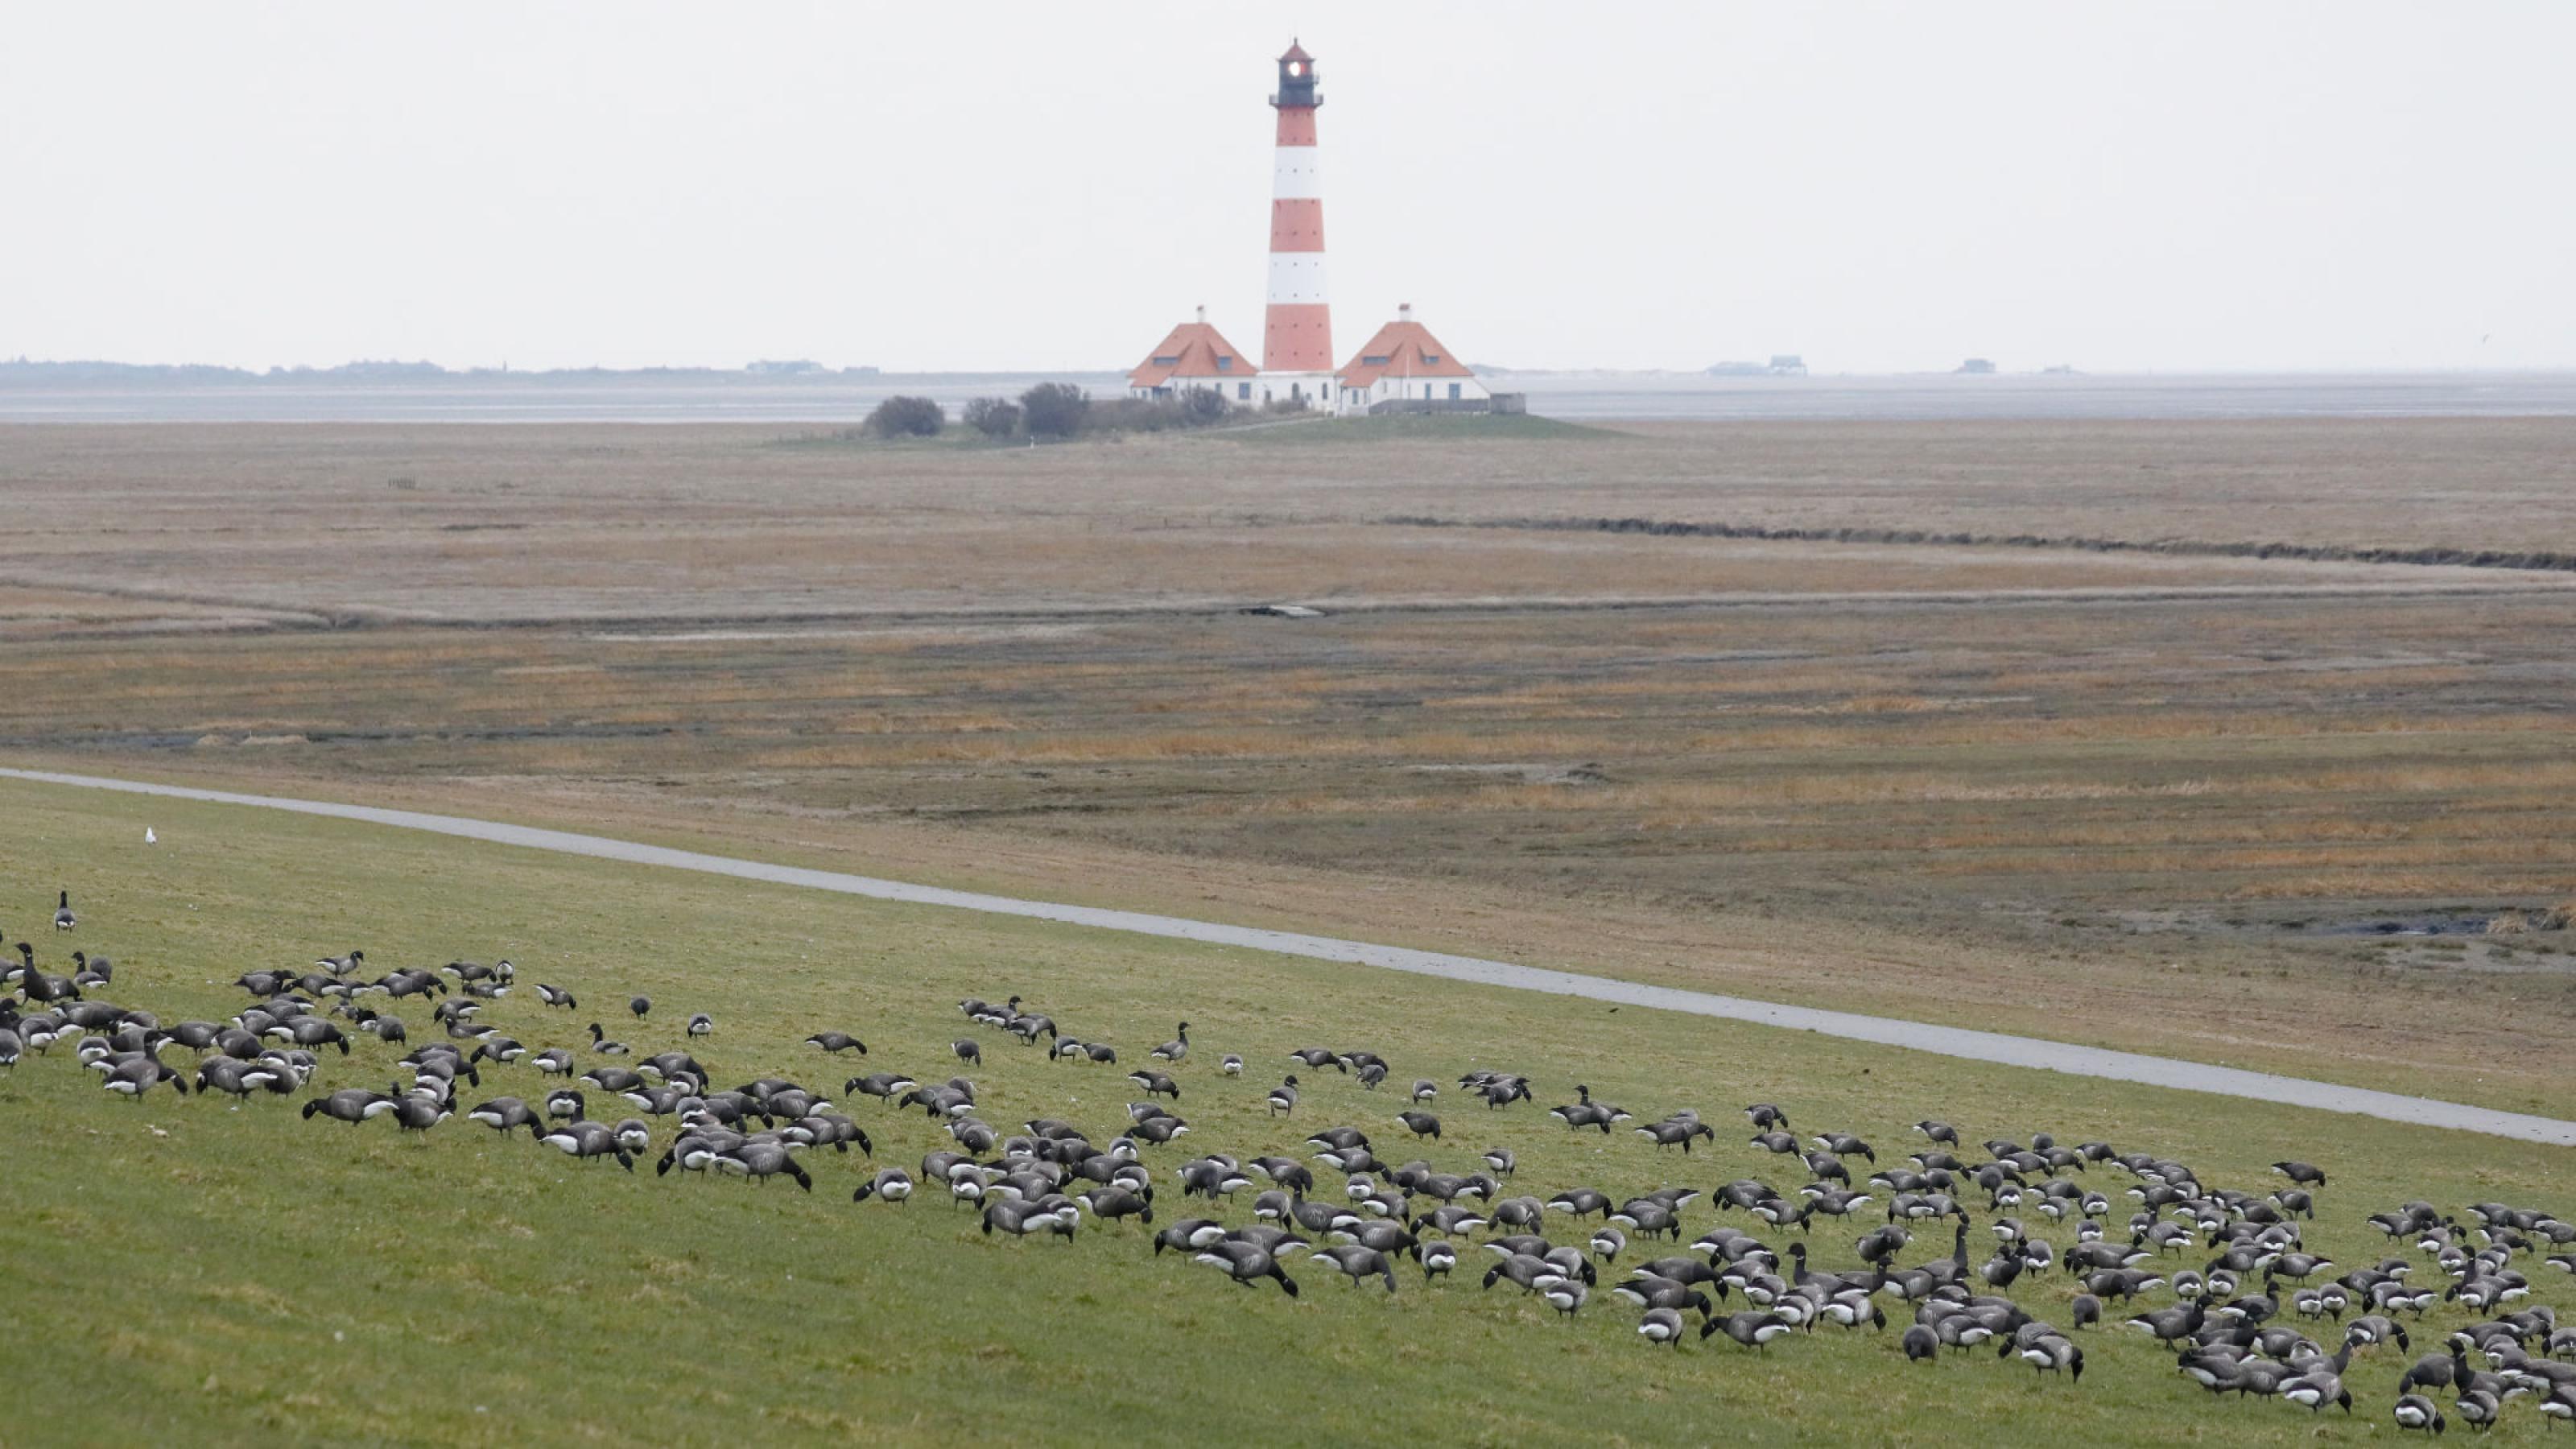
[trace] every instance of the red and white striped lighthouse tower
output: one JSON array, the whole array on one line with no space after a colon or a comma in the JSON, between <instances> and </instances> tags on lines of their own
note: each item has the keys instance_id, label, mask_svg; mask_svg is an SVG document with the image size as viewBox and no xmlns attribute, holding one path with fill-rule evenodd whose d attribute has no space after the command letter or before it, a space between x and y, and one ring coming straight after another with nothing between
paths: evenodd
<instances>
[{"instance_id":1,"label":"red and white striped lighthouse tower","mask_svg":"<svg viewBox=\"0 0 2576 1449\"><path fill-rule=\"evenodd\" d=\"M1330 406L1333 397L1330 319L1325 276L1320 179L1317 163L1316 111L1321 102L1313 58L1294 42L1279 59L1278 89L1271 102L1278 112L1262 379L1273 396L1284 398L1294 393L1317 405Z\"/></svg>"}]
</instances>

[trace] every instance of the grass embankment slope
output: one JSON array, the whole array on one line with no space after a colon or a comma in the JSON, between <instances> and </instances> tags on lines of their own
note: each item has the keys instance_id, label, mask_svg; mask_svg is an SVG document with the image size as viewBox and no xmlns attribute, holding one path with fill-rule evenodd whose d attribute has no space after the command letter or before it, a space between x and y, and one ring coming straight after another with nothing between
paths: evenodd
<instances>
[{"instance_id":1,"label":"grass embankment slope","mask_svg":"<svg viewBox=\"0 0 2576 1449\"><path fill-rule=\"evenodd\" d=\"M0 1077L0 1255L17 1305L11 1355L67 1386L10 1420L10 1443L248 1438L463 1442L558 1438L984 1440L994 1433L1170 1442L1221 1432L1373 1431L1436 1442L1976 1439L2275 1442L2378 1434L2401 1360L2385 1353L2349 1375L2365 1416L2317 1420L2279 1403L2212 1402L2133 1335L2092 1333L2083 1383L2050 1382L1982 1353L1908 1366L1890 1333L1803 1335L1757 1359L1723 1342L1651 1351L1606 1290L1571 1324L1505 1285L1349 1290L1320 1267L1294 1266L1304 1298L1235 1289L1208 1269L1148 1253L1140 1229L1085 1230L1073 1245L986 1239L944 1201L852 1205L862 1159L809 1155L817 1190L619 1172L450 1120L423 1139L296 1116L291 1102L108 1097L62 1048ZM1461 1171L1492 1143L1521 1153L1520 1191L1804 1180L1743 1142L1736 1107L1775 1099L1803 1129L1855 1129L1901 1157L1904 1122L1941 1114L1973 1139L2041 1130L2188 1158L2217 1186L2259 1187L2271 1159L2308 1156L2334 1175L2312 1242L2349 1264L2383 1251L2361 1216L2410 1197L2569 1206L2576 1184L2570 1155L2475 1137L2024 1073L1741 1026L1414 979L1354 968L636 869L337 822L0 783L0 865L16 926L40 925L58 883L83 913L74 941L119 960L113 999L175 1020L230 1012L235 973L361 946L379 967L509 955L524 985L486 1018L532 1046L573 1045L594 1016L645 1053L679 1045L689 1012L712 1011L719 1030L694 1048L726 1086L772 1072L833 1089L854 1069L946 1075L959 995L1017 994L1134 1061L1188 1016L1196 1051L1178 1074L1192 1133L1147 1155L1160 1175L1197 1152L1297 1152L1318 1127L1360 1124L1393 1160L1417 1155L1392 1119L1401 1097L1318 1072L1293 1120L1269 1120L1260 1101L1294 1046L1372 1047L1406 1080L1490 1064L1534 1073L1541 1101L1493 1114L1446 1094L1451 1136L1420 1154ZM1063 1065L980 1030L984 1118L1068 1117L1106 1141L1134 1092L1112 1069ZM1646 1117L1690 1105L1723 1125L1714 1151L1662 1155L1628 1132L1572 1138L1543 1113L1581 1081ZM849 1108L893 1165L950 1144L933 1123L861 1100ZM397 1050L370 1042L326 1060L320 1086L386 1085ZM874 1050L864 1063L827 1060L797 1041L824 1026L857 1030ZM2072 1288L2062 1276L2015 1290L2035 1312L2061 1322ZM1850 1267L1856 1224L1815 1233L1819 1267ZM540 1077L518 1066L463 1094L540 1096ZM536 1005L532 981L570 985L586 1002L573 1016ZM436 1035L417 1000L397 1004L419 1041ZM2546 1300L2567 1307L2566 1279L2533 1270ZM1721 1218L1703 1201L1684 1215L1693 1236ZM1214 1065L1231 1050L1254 1066L1231 1082ZM622 1009L634 990L657 1003L643 1024ZM1167 1187L1158 1220L1197 1213ZM1942 1254L1928 1233L1906 1260Z\"/></svg>"}]
</instances>

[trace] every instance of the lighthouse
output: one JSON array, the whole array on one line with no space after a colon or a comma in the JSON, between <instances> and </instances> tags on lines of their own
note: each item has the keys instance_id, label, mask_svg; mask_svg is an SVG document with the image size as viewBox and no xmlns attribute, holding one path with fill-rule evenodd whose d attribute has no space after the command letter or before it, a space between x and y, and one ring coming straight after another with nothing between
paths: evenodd
<instances>
[{"instance_id":1,"label":"lighthouse","mask_svg":"<svg viewBox=\"0 0 2576 1449\"><path fill-rule=\"evenodd\" d=\"M1314 59L1295 42L1278 59L1277 90L1270 100L1277 114L1264 344L1260 372L1264 397L1274 399L1299 398L1314 406L1332 407L1335 391L1317 150L1316 112L1321 103Z\"/></svg>"}]
</instances>

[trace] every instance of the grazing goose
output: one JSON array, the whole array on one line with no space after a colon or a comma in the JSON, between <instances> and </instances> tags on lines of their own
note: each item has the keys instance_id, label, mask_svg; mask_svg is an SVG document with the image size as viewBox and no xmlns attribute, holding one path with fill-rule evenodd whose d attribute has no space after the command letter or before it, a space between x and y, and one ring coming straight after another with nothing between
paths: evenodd
<instances>
[{"instance_id":1,"label":"grazing goose","mask_svg":"<svg viewBox=\"0 0 2576 1449\"><path fill-rule=\"evenodd\" d=\"M1243 1073L1245 1066L1243 1058L1236 1054L1227 1054L1220 1059L1220 1069L1227 1076L1239 1076Z\"/></svg>"},{"instance_id":2,"label":"grazing goose","mask_svg":"<svg viewBox=\"0 0 2576 1449\"><path fill-rule=\"evenodd\" d=\"M1778 1313L1769 1311L1746 1311L1708 1319L1701 1325L1700 1336L1704 1339L1721 1332L1741 1347L1767 1351L1767 1343L1792 1331L1792 1325ZM1907 1337L1910 1344L1912 1330Z\"/></svg>"},{"instance_id":3,"label":"grazing goose","mask_svg":"<svg viewBox=\"0 0 2576 1449\"><path fill-rule=\"evenodd\" d=\"M1096 1217L1105 1221L1116 1221L1130 1216L1137 1217L1141 1223L1150 1225L1153 1219L1152 1188L1132 1189L1122 1186L1109 1186L1083 1193L1078 1201Z\"/></svg>"},{"instance_id":4,"label":"grazing goose","mask_svg":"<svg viewBox=\"0 0 2576 1449\"><path fill-rule=\"evenodd\" d=\"M1166 1096L1176 1100L1182 1093L1176 1081L1167 1074L1148 1068L1140 1068L1129 1073L1127 1079L1136 1084L1150 1097Z\"/></svg>"},{"instance_id":5,"label":"grazing goose","mask_svg":"<svg viewBox=\"0 0 2576 1449\"><path fill-rule=\"evenodd\" d=\"M1918 1323L1907 1327L1900 1339L1901 1348L1909 1362L1932 1362L1938 1359L1941 1346L1939 1336L1931 1327Z\"/></svg>"},{"instance_id":6,"label":"grazing goose","mask_svg":"<svg viewBox=\"0 0 2576 1449\"><path fill-rule=\"evenodd\" d=\"M629 1007L633 1015L639 1019L645 1017L650 1011L652 1004L648 996L638 995L630 998Z\"/></svg>"},{"instance_id":7,"label":"grazing goose","mask_svg":"<svg viewBox=\"0 0 2576 1449\"><path fill-rule=\"evenodd\" d=\"M109 1091L137 1101L152 1088L166 1082L180 1095L187 1095L187 1079L176 1070L148 1056L139 1055L120 1062L107 1071L101 1085Z\"/></svg>"},{"instance_id":8,"label":"grazing goose","mask_svg":"<svg viewBox=\"0 0 2576 1449\"><path fill-rule=\"evenodd\" d=\"M536 989L541 1003L546 1006L572 1009L577 1007L577 1000L571 992L546 983L538 983Z\"/></svg>"},{"instance_id":9,"label":"grazing goose","mask_svg":"<svg viewBox=\"0 0 2576 1449\"><path fill-rule=\"evenodd\" d=\"M801 1189L810 1192L812 1188L811 1176L796 1162L785 1145L777 1142L748 1141L732 1154L718 1158L714 1165L717 1171L745 1177L765 1184L769 1178L783 1174L795 1180Z\"/></svg>"},{"instance_id":10,"label":"grazing goose","mask_svg":"<svg viewBox=\"0 0 2576 1449\"><path fill-rule=\"evenodd\" d=\"M710 1035L713 1029L713 1023L711 1015L701 1012L691 1016L686 1027L686 1035L693 1037L701 1037Z\"/></svg>"},{"instance_id":11,"label":"grazing goose","mask_svg":"<svg viewBox=\"0 0 2576 1449\"><path fill-rule=\"evenodd\" d=\"M399 1129L424 1133L451 1115L451 1110L445 1098L433 1099L414 1094L406 1094L397 1100L394 1114Z\"/></svg>"},{"instance_id":12,"label":"grazing goose","mask_svg":"<svg viewBox=\"0 0 2576 1449\"><path fill-rule=\"evenodd\" d=\"M1755 1103L1744 1108L1744 1115L1757 1130L1785 1129L1791 1126L1786 1111L1774 1103Z\"/></svg>"},{"instance_id":13,"label":"grazing goose","mask_svg":"<svg viewBox=\"0 0 2576 1449\"><path fill-rule=\"evenodd\" d=\"M475 1107L466 1114L468 1120L478 1122L507 1136L513 1129L524 1126L529 1128L533 1137L536 1120L536 1114L519 1098L506 1096L493 1099Z\"/></svg>"},{"instance_id":14,"label":"grazing goose","mask_svg":"<svg viewBox=\"0 0 2576 1449\"><path fill-rule=\"evenodd\" d=\"M1189 1046L1187 1034L1190 1023L1183 1021L1178 1024L1176 1038L1158 1046L1149 1053L1151 1057L1173 1063L1178 1063L1186 1057Z\"/></svg>"},{"instance_id":15,"label":"grazing goose","mask_svg":"<svg viewBox=\"0 0 2576 1449\"><path fill-rule=\"evenodd\" d=\"M1362 1279L1374 1276L1382 1278L1386 1291L1391 1294L1396 1291L1397 1285L1392 1265L1385 1252L1358 1243L1316 1249L1311 1257L1330 1262L1335 1269L1349 1278L1355 1289Z\"/></svg>"},{"instance_id":16,"label":"grazing goose","mask_svg":"<svg viewBox=\"0 0 2576 1449\"><path fill-rule=\"evenodd\" d=\"M805 1038L805 1044L817 1046L828 1055L853 1050L862 1056L868 1055L868 1049L860 1039L846 1032L835 1030L826 1030Z\"/></svg>"},{"instance_id":17,"label":"grazing goose","mask_svg":"<svg viewBox=\"0 0 2576 1449\"><path fill-rule=\"evenodd\" d=\"M1427 1137L1437 1140L1441 1137L1441 1123L1437 1116L1425 1112L1409 1110L1397 1114L1398 1120L1418 1137Z\"/></svg>"},{"instance_id":18,"label":"grazing goose","mask_svg":"<svg viewBox=\"0 0 2576 1449\"><path fill-rule=\"evenodd\" d=\"M1457 1250L1454 1243L1446 1239L1419 1240L1409 1251L1423 1270L1427 1285L1434 1276L1447 1276L1453 1274L1457 1260Z\"/></svg>"},{"instance_id":19,"label":"grazing goose","mask_svg":"<svg viewBox=\"0 0 2576 1449\"><path fill-rule=\"evenodd\" d=\"M2394 1404L2392 1414L2401 1432L2423 1430L2438 1436L2446 1430L2447 1422L2432 1400L2420 1394L2409 1392L2401 1395Z\"/></svg>"},{"instance_id":20,"label":"grazing goose","mask_svg":"<svg viewBox=\"0 0 2576 1449\"><path fill-rule=\"evenodd\" d=\"M0 1026L0 1068L14 1068L22 1056L24 1044L22 1039L14 1030Z\"/></svg>"},{"instance_id":21,"label":"grazing goose","mask_svg":"<svg viewBox=\"0 0 2576 1449\"><path fill-rule=\"evenodd\" d=\"M953 1055L960 1060L976 1066L981 1066L980 1045L970 1037L953 1040L950 1046Z\"/></svg>"},{"instance_id":22,"label":"grazing goose","mask_svg":"<svg viewBox=\"0 0 2576 1449\"><path fill-rule=\"evenodd\" d=\"M306 1100L300 1114L307 1120L318 1114L353 1124L396 1110L397 1101L394 1097L362 1089L351 1088L335 1091L324 1097Z\"/></svg>"},{"instance_id":23,"label":"grazing goose","mask_svg":"<svg viewBox=\"0 0 2576 1449\"><path fill-rule=\"evenodd\" d=\"M538 1139L541 1144L554 1147L575 1159L614 1158L628 1173L633 1171L633 1157L617 1142L614 1132L605 1124L588 1121L574 1121L551 1130Z\"/></svg>"},{"instance_id":24,"label":"grazing goose","mask_svg":"<svg viewBox=\"0 0 2576 1449\"><path fill-rule=\"evenodd\" d=\"M1292 1051L1288 1055L1310 1069L1321 1069L1328 1066L1333 1067L1347 1074L1350 1066L1341 1055L1328 1049L1318 1048L1305 1048Z\"/></svg>"},{"instance_id":25,"label":"grazing goose","mask_svg":"<svg viewBox=\"0 0 2576 1449\"><path fill-rule=\"evenodd\" d=\"M1280 1268L1271 1250L1252 1242L1228 1239L1213 1243L1195 1255L1195 1261L1224 1270L1231 1280L1248 1289L1264 1278L1276 1281L1287 1296L1296 1297L1299 1293L1298 1285Z\"/></svg>"},{"instance_id":26,"label":"grazing goose","mask_svg":"<svg viewBox=\"0 0 2576 1449\"><path fill-rule=\"evenodd\" d=\"M1068 1247L1072 1245L1079 1219L1079 1210L1066 1199L1051 1197L1024 1199L997 1197L988 1201L981 1219L982 1233L989 1236L998 1229L1016 1236L1050 1233L1061 1237Z\"/></svg>"},{"instance_id":27,"label":"grazing goose","mask_svg":"<svg viewBox=\"0 0 2576 1449\"><path fill-rule=\"evenodd\" d=\"M1637 1331L1652 1344L1677 1346L1684 1332L1684 1320L1677 1310L1670 1308L1654 1308L1646 1312Z\"/></svg>"},{"instance_id":28,"label":"grazing goose","mask_svg":"<svg viewBox=\"0 0 2576 1449\"><path fill-rule=\"evenodd\" d=\"M601 1023L594 1022L589 1025L588 1030L592 1038L592 1050L597 1053L608 1055L631 1055L631 1050L626 1044L606 1038Z\"/></svg>"},{"instance_id":29,"label":"grazing goose","mask_svg":"<svg viewBox=\"0 0 2576 1449\"><path fill-rule=\"evenodd\" d=\"M201 1061L196 1078L196 1088L199 1093L221 1092L239 1099L246 1099L254 1091L265 1089L282 1094L293 1091L294 1075L283 1068L242 1061L222 1056L213 1056ZM5 1050L5 1043L0 1043L0 1050Z\"/></svg>"},{"instance_id":30,"label":"grazing goose","mask_svg":"<svg viewBox=\"0 0 2576 1449\"><path fill-rule=\"evenodd\" d=\"M914 1182L910 1175L898 1168L887 1168L881 1170L854 1191L852 1202L864 1201L873 1195L887 1202L900 1204L908 1200L914 1190Z\"/></svg>"},{"instance_id":31,"label":"grazing goose","mask_svg":"<svg viewBox=\"0 0 2576 1449\"><path fill-rule=\"evenodd\" d=\"M1483 1155L1483 1160L1497 1178L1510 1178L1516 1174L1516 1155L1507 1148L1495 1147L1487 1150Z\"/></svg>"},{"instance_id":32,"label":"grazing goose","mask_svg":"<svg viewBox=\"0 0 2576 1449\"><path fill-rule=\"evenodd\" d=\"M1555 1310L1570 1320L1587 1301L1589 1286L1580 1279L1558 1279L1540 1290L1542 1298Z\"/></svg>"},{"instance_id":33,"label":"grazing goose","mask_svg":"<svg viewBox=\"0 0 2576 1449\"><path fill-rule=\"evenodd\" d=\"M2294 1184L2304 1187L2317 1187L2326 1185L2326 1174L2314 1165L2300 1161L2282 1161L2271 1164L2271 1170L2282 1175Z\"/></svg>"},{"instance_id":34,"label":"grazing goose","mask_svg":"<svg viewBox=\"0 0 2576 1449\"><path fill-rule=\"evenodd\" d=\"M68 891L63 889L58 895L58 908L53 918L54 926L57 931L70 931L76 927L76 917L68 903Z\"/></svg>"},{"instance_id":35,"label":"grazing goose","mask_svg":"<svg viewBox=\"0 0 2576 1449\"><path fill-rule=\"evenodd\" d=\"M1272 1116L1293 1111L1298 1099L1298 1080L1296 1076L1290 1075L1284 1078L1282 1084L1269 1092L1266 1101Z\"/></svg>"}]
</instances>

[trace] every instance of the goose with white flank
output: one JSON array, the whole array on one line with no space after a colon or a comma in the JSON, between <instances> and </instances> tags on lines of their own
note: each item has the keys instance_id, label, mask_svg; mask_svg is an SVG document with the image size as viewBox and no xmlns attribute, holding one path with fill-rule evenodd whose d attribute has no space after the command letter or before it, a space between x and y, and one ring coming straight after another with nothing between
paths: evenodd
<instances>
[{"instance_id":1,"label":"goose with white flank","mask_svg":"<svg viewBox=\"0 0 2576 1449\"><path fill-rule=\"evenodd\" d=\"M1210 1244L1195 1255L1195 1261L1223 1270L1233 1282L1248 1289L1264 1279L1274 1280L1288 1297L1298 1297L1299 1289L1295 1281L1287 1275L1277 1262L1272 1248L1240 1238L1226 1238Z\"/></svg>"},{"instance_id":2,"label":"goose with white flank","mask_svg":"<svg viewBox=\"0 0 2576 1449\"><path fill-rule=\"evenodd\" d=\"M534 1136L537 1119L536 1113L520 1098L505 1095L477 1105L466 1114L468 1120L482 1124L506 1136L516 1129L526 1126Z\"/></svg>"},{"instance_id":3,"label":"goose with white flank","mask_svg":"<svg viewBox=\"0 0 2576 1449\"><path fill-rule=\"evenodd\" d=\"M2432 1400L2420 1394L2409 1392L2400 1395L2392 1408L2392 1416L2401 1431L2426 1431L2437 1436L2445 1432L2448 1423Z\"/></svg>"},{"instance_id":4,"label":"goose with white flank","mask_svg":"<svg viewBox=\"0 0 2576 1449\"><path fill-rule=\"evenodd\" d=\"M624 1043L607 1038L601 1023L593 1022L587 1027L592 1039L591 1051L606 1055L631 1055L631 1048Z\"/></svg>"},{"instance_id":5,"label":"goose with white flank","mask_svg":"<svg viewBox=\"0 0 2576 1449\"><path fill-rule=\"evenodd\" d=\"M914 1191L914 1182L910 1175L898 1168L887 1168L881 1170L854 1191L852 1202L864 1201L873 1196L890 1203L901 1204L907 1201Z\"/></svg>"},{"instance_id":6,"label":"goose with white flank","mask_svg":"<svg viewBox=\"0 0 2576 1449\"><path fill-rule=\"evenodd\" d=\"M1190 1023L1183 1021L1178 1024L1176 1038L1154 1048L1149 1054L1153 1058L1177 1064L1185 1058L1189 1050L1188 1031Z\"/></svg>"},{"instance_id":7,"label":"goose with white flank","mask_svg":"<svg viewBox=\"0 0 2576 1449\"><path fill-rule=\"evenodd\" d=\"M53 919L55 929L59 932L72 930L76 927L77 919L68 902L68 894L67 889L60 892L58 898L58 907Z\"/></svg>"},{"instance_id":8,"label":"goose with white flank","mask_svg":"<svg viewBox=\"0 0 2576 1449\"><path fill-rule=\"evenodd\" d=\"M981 1219L982 1232L989 1237L997 1230L1021 1237L1037 1234L1053 1234L1062 1238L1068 1247L1072 1245L1079 1219L1079 1210L1067 1199L1050 1195L1034 1199L1019 1199L997 1196L988 1198Z\"/></svg>"},{"instance_id":9,"label":"goose with white flank","mask_svg":"<svg viewBox=\"0 0 2576 1449\"><path fill-rule=\"evenodd\" d=\"M307 1100L302 1107L301 1116L308 1120L318 1114L351 1124L356 1124L397 1110L396 1097L362 1089L350 1088L334 1091L326 1096Z\"/></svg>"},{"instance_id":10,"label":"goose with white flank","mask_svg":"<svg viewBox=\"0 0 2576 1449\"><path fill-rule=\"evenodd\" d=\"M1708 1319L1701 1326L1700 1335L1703 1340L1721 1332L1741 1347L1767 1352L1768 1343L1793 1331L1788 1319L1773 1311L1746 1311ZM1909 1358L1913 1354L1909 1343Z\"/></svg>"},{"instance_id":11,"label":"goose with white flank","mask_svg":"<svg viewBox=\"0 0 2576 1449\"><path fill-rule=\"evenodd\" d=\"M1397 1287L1395 1275L1390 1261L1384 1252L1372 1247L1355 1243L1315 1249L1311 1256L1315 1259L1328 1262L1350 1280L1355 1289L1365 1277L1380 1277L1387 1293L1394 1293Z\"/></svg>"}]
</instances>

